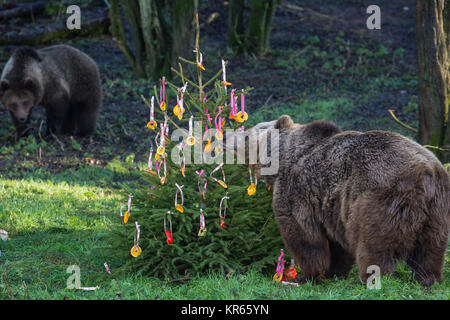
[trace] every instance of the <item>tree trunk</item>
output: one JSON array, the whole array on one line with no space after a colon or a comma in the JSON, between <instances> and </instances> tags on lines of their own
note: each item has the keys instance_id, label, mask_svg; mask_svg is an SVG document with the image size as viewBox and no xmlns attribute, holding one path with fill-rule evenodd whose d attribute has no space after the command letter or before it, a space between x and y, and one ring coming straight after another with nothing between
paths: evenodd
<instances>
[{"instance_id":1,"label":"tree trunk","mask_svg":"<svg viewBox=\"0 0 450 320\"><path fill-rule=\"evenodd\" d=\"M252 0L251 5L251 12L248 29L247 38L247 46L250 52L254 53L258 56L263 56L267 51L269 47L269 38L272 26L273 17L275 13L276 7L278 0Z\"/></svg>"},{"instance_id":2,"label":"tree trunk","mask_svg":"<svg viewBox=\"0 0 450 320\"><path fill-rule=\"evenodd\" d=\"M172 22L173 20L172 29L173 40L171 64L175 67L178 61L178 57L181 56L185 58L189 58L192 56L194 23L198 0L172 0Z\"/></svg>"},{"instance_id":3,"label":"tree trunk","mask_svg":"<svg viewBox=\"0 0 450 320\"><path fill-rule=\"evenodd\" d=\"M450 100L450 63L449 59L450 43L450 2L446 0L416 0L416 27L419 73L419 139L422 144L435 146L444 149L450 149L450 129L448 129L448 112ZM433 150L443 163L450 162L450 152L438 149L433 149Z\"/></svg>"},{"instance_id":4,"label":"tree trunk","mask_svg":"<svg viewBox=\"0 0 450 320\"><path fill-rule=\"evenodd\" d=\"M244 0L230 0L229 4L228 21L228 38L229 46L236 52L241 53L245 50L244 43L244 35L243 14Z\"/></svg>"},{"instance_id":5,"label":"tree trunk","mask_svg":"<svg viewBox=\"0 0 450 320\"><path fill-rule=\"evenodd\" d=\"M188 58L192 55L192 38L193 22L198 0L137 0L123 1L111 0L111 33L129 62L133 67L135 73L140 77L152 77L156 80L164 76L171 77L170 67L175 65L179 56L184 56ZM124 10L126 18L131 28L135 50L131 50L128 46L120 13L120 6Z\"/></svg>"}]
</instances>

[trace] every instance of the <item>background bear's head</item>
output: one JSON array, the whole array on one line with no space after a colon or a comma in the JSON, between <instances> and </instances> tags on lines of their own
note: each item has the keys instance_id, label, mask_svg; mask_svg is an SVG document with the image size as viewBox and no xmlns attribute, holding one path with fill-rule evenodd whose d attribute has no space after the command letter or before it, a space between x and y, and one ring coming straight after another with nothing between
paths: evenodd
<instances>
[{"instance_id":1,"label":"background bear's head","mask_svg":"<svg viewBox=\"0 0 450 320\"><path fill-rule=\"evenodd\" d=\"M26 123L29 118L31 110L37 103L36 95L34 94L34 90L35 84L31 78L26 78L20 83L11 83L9 80L3 79L0 82L0 100L7 109L14 117L19 123Z\"/></svg>"},{"instance_id":2,"label":"background bear's head","mask_svg":"<svg viewBox=\"0 0 450 320\"><path fill-rule=\"evenodd\" d=\"M18 123L26 123L29 118L32 107L41 101L43 93L41 82L42 82L42 72L40 66L42 59L34 49L25 47L17 49L8 61L3 70L0 82L0 101L8 110L13 116Z\"/></svg>"}]
</instances>

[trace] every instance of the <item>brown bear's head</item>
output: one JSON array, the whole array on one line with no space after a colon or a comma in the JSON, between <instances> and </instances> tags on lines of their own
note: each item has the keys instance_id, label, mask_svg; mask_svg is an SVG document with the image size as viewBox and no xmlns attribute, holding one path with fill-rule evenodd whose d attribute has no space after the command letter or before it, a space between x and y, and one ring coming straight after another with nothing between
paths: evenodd
<instances>
[{"instance_id":1,"label":"brown bear's head","mask_svg":"<svg viewBox=\"0 0 450 320\"><path fill-rule=\"evenodd\" d=\"M227 133L226 140L226 149L234 151L237 157L238 163L244 162L248 164L253 173L260 177L269 185L273 184L278 174L279 164L279 151L280 139L292 130L303 127L299 124L295 124L288 115L283 115L277 120L259 123L250 129L244 132L239 132Z\"/></svg>"},{"instance_id":2,"label":"brown bear's head","mask_svg":"<svg viewBox=\"0 0 450 320\"><path fill-rule=\"evenodd\" d=\"M2 103L19 123L26 123L29 118L32 108L38 103L35 92L36 92L36 85L33 79L28 77L19 82L12 82L7 79L0 80L0 100Z\"/></svg>"},{"instance_id":3,"label":"brown bear's head","mask_svg":"<svg viewBox=\"0 0 450 320\"><path fill-rule=\"evenodd\" d=\"M278 176L280 166L289 167L298 161L299 158L309 153L311 149L321 143L326 139L342 131L332 122L319 120L305 125L294 123L289 115L283 115L277 120L260 123L245 132L234 133L227 136L227 140L233 138L234 142L233 148L239 160L239 152L241 152L241 160L244 156L243 148L245 151L245 163L249 165L250 169L260 177L270 186L273 186ZM226 149L231 149L227 143Z\"/></svg>"}]
</instances>

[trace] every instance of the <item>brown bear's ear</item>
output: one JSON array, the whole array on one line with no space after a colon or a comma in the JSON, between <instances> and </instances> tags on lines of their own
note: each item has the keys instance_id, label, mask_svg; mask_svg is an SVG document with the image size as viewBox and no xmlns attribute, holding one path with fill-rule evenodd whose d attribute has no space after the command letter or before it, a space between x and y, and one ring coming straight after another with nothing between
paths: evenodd
<instances>
[{"instance_id":1,"label":"brown bear's ear","mask_svg":"<svg viewBox=\"0 0 450 320\"><path fill-rule=\"evenodd\" d=\"M0 91L4 91L3 92L10 88L10 85L8 80L4 79L3 78L0 82Z\"/></svg>"},{"instance_id":2,"label":"brown bear's ear","mask_svg":"<svg viewBox=\"0 0 450 320\"><path fill-rule=\"evenodd\" d=\"M289 115L282 115L275 124L275 129L288 129L293 127L294 126L294 122L292 120Z\"/></svg>"},{"instance_id":3,"label":"brown bear's ear","mask_svg":"<svg viewBox=\"0 0 450 320\"><path fill-rule=\"evenodd\" d=\"M34 82L33 79L29 78L29 77L25 78L24 77L23 84L26 89L33 89L35 85L34 86Z\"/></svg>"}]
</instances>

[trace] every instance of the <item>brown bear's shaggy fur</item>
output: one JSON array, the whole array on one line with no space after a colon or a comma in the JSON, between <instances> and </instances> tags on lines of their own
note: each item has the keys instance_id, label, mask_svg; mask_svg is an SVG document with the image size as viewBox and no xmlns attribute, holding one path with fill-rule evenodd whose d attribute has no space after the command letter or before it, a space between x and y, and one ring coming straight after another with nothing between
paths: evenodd
<instances>
[{"instance_id":1,"label":"brown bear's shaggy fur","mask_svg":"<svg viewBox=\"0 0 450 320\"><path fill-rule=\"evenodd\" d=\"M97 65L91 58L82 52L72 47L64 45L57 45L37 50L25 48L17 49L7 63L2 73L0 84L0 95L1 101L9 111L18 134L23 135L27 129L27 125L29 121L31 110L35 105L40 105L45 108L47 117L47 130L57 134L64 134L84 136L94 132L101 101L101 84Z\"/></svg>"},{"instance_id":2,"label":"brown bear's shaggy fur","mask_svg":"<svg viewBox=\"0 0 450 320\"><path fill-rule=\"evenodd\" d=\"M281 159L277 175L263 177L273 190L273 209L284 243L299 265L303 275L296 280L301 282L310 279L318 280L335 276L347 276L355 260L358 264L361 281L367 282L367 266L378 265L382 274L395 272L396 260L405 260L421 284L427 286L442 280L442 273L449 232L450 210L450 185L449 176L444 168L433 154L418 144L396 133L379 131L371 131L364 133L352 131L342 131L334 124L323 121L316 121L306 125L294 124L289 116L282 116L279 120L260 124L248 131L263 137L267 129L280 128L279 152Z\"/></svg>"}]
</instances>

